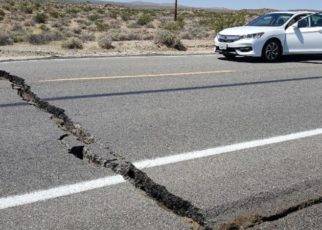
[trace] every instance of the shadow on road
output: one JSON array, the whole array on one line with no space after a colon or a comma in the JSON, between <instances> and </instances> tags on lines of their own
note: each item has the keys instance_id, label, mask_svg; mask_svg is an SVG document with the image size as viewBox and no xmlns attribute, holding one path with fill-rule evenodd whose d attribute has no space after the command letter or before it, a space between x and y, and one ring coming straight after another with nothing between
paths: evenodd
<instances>
[{"instance_id":1,"label":"shadow on road","mask_svg":"<svg viewBox=\"0 0 322 230\"><path fill-rule=\"evenodd\" d=\"M317 64L321 64L322 66L322 55L318 54L320 55L300 55L286 56L282 57L280 61L276 62L275 63L275 64L284 63L291 63L295 62L300 63ZM235 59L231 60L227 59L224 57L220 57L217 59L224 61L234 62L249 63L266 63L261 58L247 57L236 57ZM271 64L273 63L268 63Z\"/></svg>"},{"instance_id":2,"label":"shadow on road","mask_svg":"<svg viewBox=\"0 0 322 230\"><path fill-rule=\"evenodd\" d=\"M170 88L166 89L146 90L135 91L121 92L111 93L97 94L81 95L67 96L47 98L43 98L43 100L48 101L73 100L78 99L100 98L104 97L123 96L135 95L150 94L160 93L179 92L185 91L202 90L207 89L224 88L231 87L250 86L255 85L270 84L288 82L292 82L312 80L321 80L322 76L316 76L318 77L313 77L293 78L273 80L248 82L236 83L223 84L215 85L200 86L190 87ZM0 104L0 108L20 106L28 105L26 104L28 103L20 102L17 103Z\"/></svg>"}]
</instances>

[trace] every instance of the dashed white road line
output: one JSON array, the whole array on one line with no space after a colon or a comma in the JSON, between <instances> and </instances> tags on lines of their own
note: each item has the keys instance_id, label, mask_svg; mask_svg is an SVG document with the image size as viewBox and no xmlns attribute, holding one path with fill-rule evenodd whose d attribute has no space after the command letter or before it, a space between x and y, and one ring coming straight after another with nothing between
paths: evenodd
<instances>
[{"instance_id":1,"label":"dashed white road line","mask_svg":"<svg viewBox=\"0 0 322 230\"><path fill-rule=\"evenodd\" d=\"M199 75L208 74L217 74L230 73L237 72L234 70L216 70L214 71L191 72L171 73L153 74L149 74L133 75L113 76L92 77L86 77L72 78L74 77L68 78L49 79L37 81L38 82L42 83L49 82L58 82L77 81L81 81L102 80L120 79L133 78L147 78L158 77L187 76Z\"/></svg>"},{"instance_id":2,"label":"dashed white road line","mask_svg":"<svg viewBox=\"0 0 322 230\"><path fill-rule=\"evenodd\" d=\"M185 153L152 159L143 160L134 163L135 166L141 169L154 167L197 159L213 156L221 154L263 146L295 140L314 136L322 134L322 129L318 129L312 130L274 137L235 144L219 147L204 150ZM79 193L95 189L120 184L126 181L121 176L118 175L114 176L110 176L93 180L67 185L57 187L44 190L40 190L25 194L9 196L9 197L0 198L0 210L23 205L70 195Z\"/></svg>"}]
</instances>

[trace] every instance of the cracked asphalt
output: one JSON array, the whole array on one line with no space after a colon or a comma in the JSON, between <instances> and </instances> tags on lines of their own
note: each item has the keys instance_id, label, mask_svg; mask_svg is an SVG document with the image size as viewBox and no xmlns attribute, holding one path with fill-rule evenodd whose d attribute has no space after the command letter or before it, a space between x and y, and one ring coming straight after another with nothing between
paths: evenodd
<instances>
[{"instance_id":1,"label":"cracked asphalt","mask_svg":"<svg viewBox=\"0 0 322 230\"><path fill-rule=\"evenodd\" d=\"M83 59L30 61L0 63L0 69L25 78L39 96L64 109L71 118L78 122L103 143L108 144L131 161L136 161L195 151L260 139L322 128L322 57L285 58L282 63L262 63L253 59L239 59L234 62L220 59L215 54L206 56L101 58ZM322 134L310 137L188 161L151 168L145 170L155 181L166 186L169 190L205 210L211 219L219 225L225 223L240 215L255 213L270 215L282 208L288 207L313 197L322 196ZM51 123L47 115L22 102L7 82L0 81L0 174L0 198L27 193L114 175L111 171L86 164L69 155L56 139L63 133ZM189 229L192 223L161 208L128 183L124 183L66 196L0 210L0 229ZM273 222L260 224L255 227L261 229L322 229L321 205L315 205ZM40 82L46 79L98 78L91 80ZM105 79L114 76L133 76L123 79ZM141 77L150 74L161 75L154 77ZM199 73L185 76L178 73ZM232 71L224 73L213 73L224 70Z\"/></svg>"}]
</instances>

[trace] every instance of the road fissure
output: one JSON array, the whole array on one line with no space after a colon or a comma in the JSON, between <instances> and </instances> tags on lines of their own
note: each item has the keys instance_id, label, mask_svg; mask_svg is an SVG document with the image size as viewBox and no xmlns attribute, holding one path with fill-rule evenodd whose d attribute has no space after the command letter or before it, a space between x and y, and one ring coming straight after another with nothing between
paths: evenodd
<instances>
[{"instance_id":1,"label":"road fissure","mask_svg":"<svg viewBox=\"0 0 322 230\"><path fill-rule=\"evenodd\" d=\"M12 85L12 87L24 101L34 106L42 111L50 114L53 121L65 134L60 137L58 141L64 141L70 134L78 139L77 140L84 144L80 146L72 146L69 150L69 152L79 159L85 160L92 164L110 169L115 173L120 175L129 182L136 188L144 192L145 195L156 202L161 207L179 216L189 218L203 226L207 226L205 212L201 209L195 206L190 202L172 193L165 187L153 181L147 174L140 170L131 163L125 160L125 158L115 153L108 146L104 146L100 143L79 124L75 123L68 117L63 109L52 105L42 100L32 91L30 86L26 84L24 79L4 71L0 71L0 79L8 80ZM109 157L108 158L104 158L97 154L92 153L91 148L96 150Z\"/></svg>"},{"instance_id":2,"label":"road fissure","mask_svg":"<svg viewBox=\"0 0 322 230\"><path fill-rule=\"evenodd\" d=\"M244 229L251 228L264 223L267 222L272 222L284 218L289 215L293 213L297 212L315 205L322 204L322 193L321 196L306 200L302 202L278 211L272 214L273 215L268 215L266 216L257 214L253 215L241 215L231 222L222 224L219 228L220 230L239 229Z\"/></svg>"}]
</instances>

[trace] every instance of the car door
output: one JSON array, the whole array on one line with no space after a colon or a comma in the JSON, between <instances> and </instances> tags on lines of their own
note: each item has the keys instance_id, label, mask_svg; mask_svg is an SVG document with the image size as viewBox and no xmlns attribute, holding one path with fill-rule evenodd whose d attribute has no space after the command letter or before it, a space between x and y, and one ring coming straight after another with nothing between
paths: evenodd
<instances>
[{"instance_id":1,"label":"car door","mask_svg":"<svg viewBox=\"0 0 322 230\"><path fill-rule=\"evenodd\" d=\"M309 17L310 19L310 28L307 29L306 36L305 36L308 42L308 50L309 52L318 53L322 53L322 13L318 14L315 14Z\"/></svg>"},{"instance_id":2,"label":"car door","mask_svg":"<svg viewBox=\"0 0 322 230\"><path fill-rule=\"evenodd\" d=\"M322 14L315 14L304 18L297 22L296 26L290 26L286 31L286 45L288 53L322 53Z\"/></svg>"}]
</instances>

